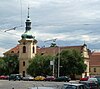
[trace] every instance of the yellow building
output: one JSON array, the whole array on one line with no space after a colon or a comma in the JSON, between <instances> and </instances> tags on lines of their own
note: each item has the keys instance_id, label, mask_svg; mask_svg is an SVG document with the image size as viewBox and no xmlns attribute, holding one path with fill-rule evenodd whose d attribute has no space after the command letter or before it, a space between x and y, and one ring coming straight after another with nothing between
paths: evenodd
<instances>
[{"instance_id":1,"label":"yellow building","mask_svg":"<svg viewBox=\"0 0 100 89\"><path fill-rule=\"evenodd\" d=\"M100 76L100 52L94 52L90 54L90 75L93 76Z\"/></svg>"}]
</instances>

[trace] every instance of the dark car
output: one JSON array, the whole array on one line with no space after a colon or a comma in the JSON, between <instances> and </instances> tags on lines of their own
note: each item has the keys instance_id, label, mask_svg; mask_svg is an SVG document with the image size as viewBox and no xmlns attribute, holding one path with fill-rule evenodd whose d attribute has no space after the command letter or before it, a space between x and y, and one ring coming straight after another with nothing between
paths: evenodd
<instances>
[{"instance_id":1,"label":"dark car","mask_svg":"<svg viewBox=\"0 0 100 89\"><path fill-rule=\"evenodd\" d=\"M43 80L48 81L54 81L55 79L55 77L53 76L48 76Z\"/></svg>"},{"instance_id":2,"label":"dark car","mask_svg":"<svg viewBox=\"0 0 100 89\"><path fill-rule=\"evenodd\" d=\"M20 74L11 74L9 77L9 81L12 80L17 81L15 80L19 80L19 82L22 78Z\"/></svg>"},{"instance_id":3,"label":"dark car","mask_svg":"<svg viewBox=\"0 0 100 89\"><path fill-rule=\"evenodd\" d=\"M56 77L55 81L60 81L58 82L62 81L66 82L67 81L68 82L72 79L66 76L61 76L57 78Z\"/></svg>"},{"instance_id":4,"label":"dark car","mask_svg":"<svg viewBox=\"0 0 100 89\"><path fill-rule=\"evenodd\" d=\"M80 81L79 83L84 84L86 88L87 89L99 89L99 87L97 83L95 82L84 81Z\"/></svg>"},{"instance_id":5,"label":"dark car","mask_svg":"<svg viewBox=\"0 0 100 89\"><path fill-rule=\"evenodd\" d=\"M73 83L67 83L63 84L63 85L61 89L86 89L84 85L85 84Z\"/></svg>"}]
</instances>

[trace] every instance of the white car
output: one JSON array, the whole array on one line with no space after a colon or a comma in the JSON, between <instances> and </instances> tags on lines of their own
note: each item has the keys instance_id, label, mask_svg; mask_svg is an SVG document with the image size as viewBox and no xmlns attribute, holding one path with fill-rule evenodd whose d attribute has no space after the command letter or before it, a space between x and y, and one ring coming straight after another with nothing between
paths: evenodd
<instances>
[{"instance_id":1,"label":"white car","mask_svg":"<svg viewBox=\"0 0 100 89\"><path fill-rule=\"evenodd\" d=\"M97 78L90 78L89 77L88 82L93 82L97 83L98 82Z\"/></svg>"},{"instance_id":2,"label":"white car","mask_svg":"<svg viewBox=\"0 0 100 89\"><path fill-rule=\"evenodd\" d=\"M27 76L23 77L23 80L26 81L33 81L34 79L34 77L30 76Z\"/></svg>"}]
</instances>

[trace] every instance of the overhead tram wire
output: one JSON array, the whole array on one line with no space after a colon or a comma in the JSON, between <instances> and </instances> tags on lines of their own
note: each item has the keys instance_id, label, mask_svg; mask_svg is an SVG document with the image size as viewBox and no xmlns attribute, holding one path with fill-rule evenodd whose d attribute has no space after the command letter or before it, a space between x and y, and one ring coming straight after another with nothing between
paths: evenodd
<instances>
[{"instance_id":1,"label":"overhead tram wire","mask_svg":"<svg viewBox=\"0 0 100 89\"><path fill-rule=\"evenodd\" d=\"M7 32L6 34L13 35L17 37L20 36L14 33L11 33ZM8 35L2 34L0 35L7 37L8 37ZM5 31L2 31L0 30L1 33Z\"/></svg>"},{"instance_id":2,"label":"overhead tram wire","mask_svg":"<svg viewBox=\"0 0 100 89\"><path fill-rule=\"evenodd\" d=\"M12 28L5 30L4 32L10 31L11 30L15 30L17 28L22 27L22 25L18 26L16 26Z\"/></svg>"},{"instance_id":3,"label":"overhead tram wire","mask_svg":"<svg viewBox=\"0 0 100 89\"><path fill-rule=\"evenodd\" d=\"M23 27L22 22L22 1L20 0L20 11L21 15L20 20L21 18L20 23L22 25L16 26L14 27L4 31L5 32L12 30L15 30L20 27Z\"/></svg>"}]
</instances>

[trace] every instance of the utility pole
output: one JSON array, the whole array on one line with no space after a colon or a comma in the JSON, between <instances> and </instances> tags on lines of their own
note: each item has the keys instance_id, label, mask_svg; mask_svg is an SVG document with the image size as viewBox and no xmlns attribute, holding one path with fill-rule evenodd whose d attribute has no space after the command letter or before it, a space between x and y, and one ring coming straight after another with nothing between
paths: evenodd
<instances>
[{"instance_id":1,"label":"utility pole","mask_svg":"<svg viewBox=\"0 0 100 89\"><path fill-rule=\"evenodd\" d=\"M54 69L55 65L54 62L55 64L55 59L53 57L53 61L49 61L51 62L50 65L52 65L52 69L53 67L52 72L53 77L55 75L54 70L55 72L55 67ZM52 39L44 41L45 42L53 41L54 42L58 39ZM55 49L54 51L54 57L55 55Z\"/></svg>"},{"instance_id":2,"label":"utility pole","mask_svg":"<svg viewBox=\"0 0 100 89\"><path fill-rule=\"evenodd\" d=\"M58 45L58 78L60 74L60 47Z\"/></svg>"}]
</instances>

